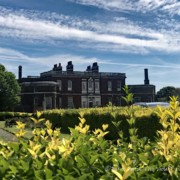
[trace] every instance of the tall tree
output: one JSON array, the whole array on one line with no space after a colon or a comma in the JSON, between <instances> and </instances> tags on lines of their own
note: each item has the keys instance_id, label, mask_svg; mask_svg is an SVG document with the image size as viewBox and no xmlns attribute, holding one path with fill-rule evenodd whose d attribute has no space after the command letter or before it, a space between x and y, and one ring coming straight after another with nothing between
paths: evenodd
<instances>
[{"instance_id":1,"label":"tall tree","mask_svg":"<svg viewBox=\"0 0 180 180\"><path fill-rule=\"evenodd\" d=\"M8 110L13 107L17 105L20 101L20 97L17 95L19 94L21 90L20 86L19 86L14 74L10 72L6 71L5 67L4 66L0 64L0 111L3 111Z\"/></svg>"},{"instance_id":2,"label":"tall tree","mask_svg":"<svg viewBox=\"0 0 180 180\"><path fill-rule=\"evenodd\" d=\"M164 87L157 92L157 97L156 95L157 101L170 101L170 100L169 96L173 96L174 95L175 87L171 86L166 86L168 87Z\"/></svg>"}]
</instances>

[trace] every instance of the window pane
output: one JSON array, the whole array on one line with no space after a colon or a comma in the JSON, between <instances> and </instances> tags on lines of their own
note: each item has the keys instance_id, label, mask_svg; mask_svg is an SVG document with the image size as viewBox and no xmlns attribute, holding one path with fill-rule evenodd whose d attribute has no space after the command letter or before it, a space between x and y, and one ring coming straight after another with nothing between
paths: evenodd
<instances>
[{"instance_id":1,"label":"window pane","mask_svg":"<svg viewBox=\"0 0 180 180\"><path fill-rule=\"evenodd\" d=\"M95 82L95 90L99 90L99 82Z\"/></svg>"},{"instance_id":2,"label":"window pane","mask_svg":"<svg viewBox=\"0 0 180 180\"><path fill-rule=\"evenodd\" d=\"M96 101L96 106L99 106L99 101Z\"/></svg>"},{"instance_id":3,"label":"window pane","mask_svg":"<svg viewBox=\"0 0 180 180\"><path fill-rule=\"evenodd\" d=\"M82 82L82 90L86 90L86 83L84 82Z\"/></svg>"},{"instance_id":4,"label":"window pane","mask_svg":"<svg viewBox=\"0 0 180 180\"><path fill-rule=\"evenodd\" d=\"M70 89L72 85L72 81L68 81L68 86Z\"/></svg>"},{"instance_id":5,"label":"window pane","mask_svg":"<svg viewBox=\"0 0 180 180\"><path fill-rule=\"evenodd\" d=\"M117 98L116 106L121 106L120 98Z\"/></svg>"},{"instance_id":6,"label":"window pane","mask_svg":"<svg viewBox=\"0 0 180 180\"><path fill-rule=\"evenodd\" d=\"M108 102L112 102L112 97L108 97Z\"/></svg>"},{"instance_id":7,"label":"window pane","mask_svg":"<svg viewBox=\"0 0 180 180\"><path fill-rule=\"evenodd\" d=\"M61 90L61 80L57 80L57 83L59 87L59 90Z\"/></svg>"},{"instance_id":8,"label":"window pane","mask_svg":"<svg viewBox=\"0 0 180 180\"><path fill-rule=\"evenodd\" d=\"M111 90L112 88L112 82L110 81L108 81L108 90Z\"/></svg>"},{"instance_id":9,"label":"window pane","mask_svg":"<svg viewBox=\"0 0 180 180\"><path fill-rule=\"evenodd\" d=\"M141 98L139 97L135 97L134 100L134 102L141 102Z\"/></svg>"},{"instance_id":10,"label":"window pane","mask_svg":"<svg viewBox=\"0 0 180 180\"><path fill-rule=\"evenodd\" d=\"M120 81L117 81L117 88L120 88Z\"/></svg>"},{"instance_id":11,"label":"window pane","mask_svg":"<svg viewBox=\"0 0 180 180\"><path fill-rule=\"evenodd\" d=\"M86 106L86 102L84 100L83 104L83 108L87 107Z\"/></svg>"},{"instance_id":12,"label":"window pane","mask_svg":"<svg viewBox=\"0 0 180 180\"><path fill-rule=\"evenodd\" d=\"M150 97L148 97L147 100L147 102L152 102L152 98Z\"/></svg>"},{"instance_id":13,"label":"window pane","mask_svg":"<svg viewBox=\"0 0 180 180\"><path fill-rule=\"evenodd\" d=\"M62 108L62 100L63 99L59 98L59 108Z\"/></svg>"},{"instance_id":14,"label":"window pane","mask_svg":"<svg viewBox=\"0 0 180 180\"><path fill-rule=\"evenodd\" d=\"M37 106L39 103L39 98L35 98L34 102Z\"/></svg>"},{"instance_id":15,"label":"window pane","mask_svg":"<svg viewBox=\"0 0 180 180\"><path fill-rule=\"evenodd\" d=\"M89 88L92 89L92 82L89 82Z\"/></svg>"},{"instance_id":16,"label":"window pane","mask_svg":"<svg viewBox=\"0 0 180 180\"><path fill-rule=\"evenodd\" d=\"M38 87L35 87L34 90L34 92L38 92Z\"/></svg>"},{"instance_id":17,"label":"window pane","mask_svg":"<svg viewBox=\"0 0 180 180\"><path fill-rule=\"evenodd\" d=\"M68 90L72 90L72 81L68 80Z\"/></svg>"},{"instance_id":18,"label":"window pane","mask_svg":"<svg viewBox=\"0 0 180 180\"><path fill-rule=\"evenodd\" d=\"M73 108L73 98L72 97L68 97L68 108Z\"/></svg>"}]
</instances>

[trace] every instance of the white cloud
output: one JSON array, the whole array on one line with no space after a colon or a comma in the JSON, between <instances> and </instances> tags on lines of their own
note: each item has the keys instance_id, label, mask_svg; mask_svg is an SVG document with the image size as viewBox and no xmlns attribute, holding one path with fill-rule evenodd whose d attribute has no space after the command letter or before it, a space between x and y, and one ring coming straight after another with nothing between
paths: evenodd
<instances>
[{"instance_id":1,"label":"white cloud","mask_svg":"<svg viewBox=\"0 0 180 180\"><path fill-rule=\"evenodd\" d=\"M109 69L113 69L115 71L119 72L126 73L127 78L126 80L126 84L143 84L144 80L144 68L148 68L149 72L149 77L150 83L156 85L156 89L158 90L164 86L172 85L175 86L178 84L178 80L180 77L178 77L180 65L176 63L169 63L164 61L160 59L155 62L151 64L147 62L143 64L137 63L125 63L113 62L112 60L104 59L99 59L95 57L89 58L83 56L79 56L71 54L61 54L45 57L36 57L36 58L26 55L22 52L17 51L10 49L0 48L0 55L1 63L5 66L7 70L13 72L17 78L18 74L18 66L21 65L23 66L23 77L28 75L39 76L40 72L48 71L52 69L54 64L61 63L65 72L66 66L68 61L72 61L74 65L74 70L85 71L87 65L92 65L93 62L98 62L99 68L100 68L100 72L105 71L109 72ZM122 62L125 62L125 59L117 59ZM109 68L105 68L105 64Z\"/></svg>"},{"instance_id":2,"label":"white cloud","mask_svg":"<svg viewBox=\"0 0 180 180\"><path fill-rule=\"evenodd\" d=\"M110 0L112 1L106 0L68 0L79 4L85 5L89 5L94 6L108 10L119 11L127 12L132 11L141 12L143 13L155 10L162 10L164 6L172 6L178 2L177 0Z\"/></svg>"},{"instance_id":3,"label":"white cloud","mask_svg":"<svg viewBox=\"0 0 180 180\"><path fill-rule=\"evenodd\" d=\"M159 20L155 27L151 28L145 25L142 26L141 22L135 22L128 20L124 18L115 18L114 22L91 21L86 19L61 15L54 13L35 11L25 11L27 10L13 11L12 9L8 9L0 7L0 37L13 38L23 41L36 42L38 41L56 44L62 43L66 40L70 45L72 40L77 42L80 47L89 48L95 48L99 50L103 50L116 52L137 53L146 54L153 50L167 52L180 52L180 45L179 47L180 40L180 26L173 26L173 22L171 21L172 26L170 27L168 22L162 22ZM166 1L160 1L154 0L153 2L159 5ZM161 27L162 23L170 29L168 31L163 27ZM141 3L145 3L145 1L141 1ZM115 2L118 3L119 1Z\"/></svg>"}]
</instances>

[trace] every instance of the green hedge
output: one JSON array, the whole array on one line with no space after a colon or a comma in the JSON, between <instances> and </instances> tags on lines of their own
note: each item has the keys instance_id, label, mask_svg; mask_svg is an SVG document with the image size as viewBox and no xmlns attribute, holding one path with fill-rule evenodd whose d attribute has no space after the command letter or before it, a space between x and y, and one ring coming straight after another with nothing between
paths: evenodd
<instances>
[{"instance_id":1,"label":"green hedge","mask_svg":"<svg viewBox=\"0 0 180 180\"><path fill-rule=\"evenodd\" d=\"M26 113L12 112L0 112L0 121L5 121L6 119L10 119L16 117L20 117L24 118L32 116L32 114L30 113Z\"/></svg>"},{"instance_id":2,"label":"green hedge","mask_svg":"<svg viewBox=\"0 0 180 180\"><path fill-rule=\"evenodd\" d=\"M85 112L84 117L86 120L86 124L90 125L90 130L94 131L94 130L99 128L102 129L102 124L109 124L108 131L110 132L105 136L107 140L108 139L112 140L114 139L118 139L118 135L117 130L113 124L112 123L114 120L111 114L111 108L96 108L92 109L80 109L74 110L76 109L60 110L54 110L44 111L41 117L51 121L52 123L57 124L58 124L58 127L61 127L61 132L64 133L70 133L69 129L67 128L69 127L73 128L78 125L80 121L78 117L80 117L79 112ZM151 108L139 108L138 106L136 113L136 125L135 125L138 130L137 134L139 138L146 136L152 141L156 140L155 139L157 130L158 130L162 129L162 125L159 122L159 117L155 114ZM117 117L117 121L122 120L121 125L120 123L119 129L123 131L125 139L129 137L129 128L130 128L128 123L126 120L128 117L125 111L128 108L126 107L122 108L115 108L114 111L118 114Z\"/></svg>"}]
</instances>

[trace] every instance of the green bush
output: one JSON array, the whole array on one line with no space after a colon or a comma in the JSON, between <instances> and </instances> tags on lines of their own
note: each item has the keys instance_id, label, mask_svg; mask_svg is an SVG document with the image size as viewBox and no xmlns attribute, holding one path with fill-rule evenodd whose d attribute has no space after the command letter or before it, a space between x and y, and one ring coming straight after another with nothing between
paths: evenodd
<instances>
[{"instance_id":1,"label":"green bush","mask_svg":"<svg viewBox=\"0 0 180 180\"><path fill-rule=\"evenodd\" d=\"M0 112L0 121L5 121L7 119L11 119L15 117L22 117L23 118L30 117L33 115L30 113L26 113L12 112Z\"/></svg>"},{"instance_id":2,"label":"green bush","mask_svg":"<svg viewBox=\"0 0 180 180\"><path fill-rule=\"evenodd\" d=\"M118 130L119 137L116 145L111 141L105 140L104 135L109 134L110 125L104 124L98 129L93 129L95 132L91 132L88 122L96 123L96 118L104 122L103 116L93 110L86 114L86 118L95 118L90 121L85 121L85 115L81 112L78 117L79 124L75 128L69 128L71 132L71 137L65 139L61 139L61 134L59 129L52 131L51 126L53 125L48 121L45 122L45 128L41 129L38 128L33 130L34 136L28 141L23 140L25 124L17 121L18 133L15 133L20 143L14 143L10 142L6 143L0 142L0 178L3 180L25 180L77 180L75 179L84 180L145 180L158 180L162 179L167 180L178 180L180 176L179 167L180 169L180 136L177 131L180 127L177 123L179 120L180 114L177 110L177 105L180 105L173 96L171 105L172 109L172 112L160 108L155 111L160 119L160 123L163 127L163 131L158 131L159 136L156 141L152 143L147 137L141 138L137 137L137 128L138 124L141 125L141 121L145 120L144 109L140 112L141 116L136 116L134 109L128 109L127 113L129 117L126 120L129 125L129 129L128 130L130 135L129 142L124 138L117 126L118 123L117 118L122 118L121 116L109 111L107 113L103 113L105 117L112 119L112 123ZM77 111L72 110L68 113L65 111L61 112L61 117L72 118L77 116ZM41 113L37 111L37 119L33 118L32 119L36 124L37 128L39 122L43 121ZM147 121L147 127L153 124L152 119L156 115L152 114ZM59 118L56 113L53 116L51 111L49 117ZM125 126L124 120L120 123L120 127ZM44 136L47 129L48 136ZM168 115L172 117L169 121Z\"/></svg>"},{"instance_id":3,"label":"green bush","mask_svg":"<svg viewBox=\"0 0 180 180\"><path fill-rule=\"evenodd\" d=\"M107 130L111 133L108 133L105 137L106 139L113 140L118 139L119 136L117 132L116 128L112 123L113 118L111 114L113 110L109 107L110 108L104 107L106 108L86 109L76 109L58 110L54 110L42 111L42 113L41 117L47 119L45 120L49 120L54 124L58 124L58 127L61 127L61 132L64 133L70 133L69 127L73 128L79 124L79 118L78 120L79 114L80 112L84 112L84 116L88 125L90 125L90 130L98 129L98 128L102 127L102 124L109 124L109 129ZM149 138L150 140L154 141L155 137L157 137L156 134L157 130L158 130L162 129L162 125L159 122L159 117L154 113L152 108L144 108L136 107L137 111L136 112L137 118L135 126L139 129L137 133L139 138L141 138L145 136ZM119 125L119 129L123 131L124 137L129 139L129 125L126 120L128 117L127 112L126 114L127 107L115 107L113 111L117 113L117 121L123 120L121 121L123 122Z\"/></svg>"}]
</instances>

